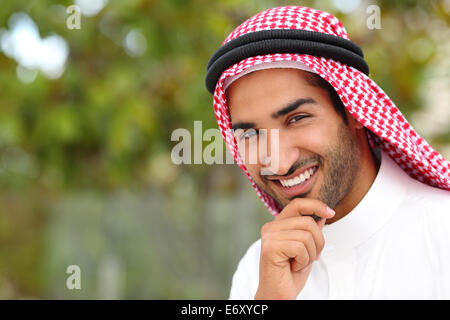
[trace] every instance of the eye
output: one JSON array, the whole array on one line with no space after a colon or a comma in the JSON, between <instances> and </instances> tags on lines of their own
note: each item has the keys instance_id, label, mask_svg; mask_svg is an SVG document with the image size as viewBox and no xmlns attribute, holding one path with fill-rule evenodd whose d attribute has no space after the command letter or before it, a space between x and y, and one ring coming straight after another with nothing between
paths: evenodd
<instances>
[{"instance_id":1,"label":"eye","mask_svg":"<svg viewBox=\"0 0 450 320\"><path fill-rule=\"evenodd\" d=\"M301 120L304 118L306 118L310 116L308 115L302 114L304 115L297 115L293 117L288 120L288 124L300 121Z\"/></svg>"},{"instance_id":2,"label":"eye","mask_svg":"<svg viewBox=\"0 0 450 320\"><path fill-rule=\"evenodd\" d=\"M245 132L241 134L239 138L241 141L245 139L249 139L257 135L258 133L258 131L252 128L253 129L249 129L245 131Z\"/></svg>"}]
</instances>

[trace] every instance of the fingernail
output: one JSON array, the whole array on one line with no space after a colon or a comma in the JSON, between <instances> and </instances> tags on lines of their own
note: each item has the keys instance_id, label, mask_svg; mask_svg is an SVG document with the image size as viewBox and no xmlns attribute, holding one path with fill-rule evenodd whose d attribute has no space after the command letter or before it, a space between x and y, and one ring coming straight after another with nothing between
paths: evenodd
<instances>
[{"instance_id":1,"label":"fingernail","mask_svg":"<svg viewBox=\"0 0 450 320\"><path fill-rule=\"evenodd\" d=\"M317 255L316 260L317 262L320 258L321 254L321 252Z\"/></svg>"},{"instance_id":2,"label":"fingernail","mask_svg":"<svg viewBox=\"0 0 450 320\"><path fill-rule=\"evenodd\" d=\"M335 215L335 211L327 206L326 208L329 214L330 213L333 217Z\"/></svg>"}]
</instances>

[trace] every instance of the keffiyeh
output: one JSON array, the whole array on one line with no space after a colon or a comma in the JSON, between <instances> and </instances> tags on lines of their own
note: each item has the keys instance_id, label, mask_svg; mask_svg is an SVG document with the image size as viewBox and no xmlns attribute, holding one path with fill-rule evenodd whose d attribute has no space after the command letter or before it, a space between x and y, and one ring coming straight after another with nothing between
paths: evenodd
<instances>
[{"instance_id":1,"label":"keffiyeh","mask_svg":"<svg viewBox=\"0 0 450 320\"><path fill-rule=\"evenodd\" d=\"M369 142L381 148L410 176L415 179L434 187L450 190L450 163L417 134L399 110L379 86L368 77L368 68L363 59L359 48L351 42L345 28L339 20L331 14L310 8L298 6L288 6L270 9L255 15L244 22L229 34L209 63L206 82L209 90L213 92L213 104L218 125L227 146L237 163L244 172L264 204L273 215L277 215L282 209L272 197L257 186L249 174L239 154L236 141L231 128L231 120L225 94L226 85L249 70L257 70L259 65L276 62L291 63L304 66L320 76L333 86L348 112L368 129ZM220 58L220 63L213 64Z\"/></svg>"}]
</instances>

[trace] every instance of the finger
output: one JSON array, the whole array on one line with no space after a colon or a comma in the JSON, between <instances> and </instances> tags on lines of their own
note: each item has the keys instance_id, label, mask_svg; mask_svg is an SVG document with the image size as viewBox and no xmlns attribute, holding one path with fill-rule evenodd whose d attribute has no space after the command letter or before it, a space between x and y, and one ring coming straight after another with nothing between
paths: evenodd
<instances>
[{"instance_id":1,"label":"finger","mask_svg":"<svg viewBox=\"0 0 450 320\"><path fill-rule=\"evenodd\" d=\"M316 259L317 255L317 250L315 242L313 236L310 232L302 230L286 230L284 231L280 231L274 232L267 234L263 240L263 245L269 241L295 241L302 242L304 245L306 247L309 259L308 263L312 263Z\"/></svg>"},{"instance_id":2,"label":"finger","mask_svg":"<svg viewBox=\"0 0 450 320\"><path fill-rule=\"evenodd\" d=\"M310 264L305 267L300 269L299 272L302 273L306 273L310 271L312 267L312 264Z\"/></svg>"},{"instance_id":3,"label":"finger","mask_svg":"<svg viewBox=\"0 0 450 320\"><path fill-rule=\"evenodd\" d=\"M302 215L315 215L319 217L328 219L333 217L335 213L332 209L328 207L325 203L317 199L305 198L296 198L289 203L280 213L275 219L279 220L291 217Z\"/></svg>"},{"instance_id":4,"label":"finger","mask_svg":"<svg viewBox=\"0 0 450 320\"><path fill-rule=\"evenodd\" d=\"M326 220L327 219L322 218L318 223L318 225L320 229L321 230L322 230L325 224ZM323 249L324 243L323 245L320 249L320 251L318 251L315 259L318 260L320 260L321 254ZM321 232L322 236L323 238L323 235Z\"/></svg>"},{"instance_id":5,"label":"finger","mask_svg":"<svg viewBox=\"0 0 450 320\"><path fill-rule=\"evenodd\" d=\"M322 218L317 222L318 227L319 225L320 230L322 230L326 222L326 219Z\"/></svg>"},{"instance_id":6,"label":"finger","mask_svg":"<svg viewBox=\"0 0 450 320\"><path fill-rule=\"evenodd\" d=\"M270 247L268 254L271 258L267 260L262 260L260 261L273 264L278 267L283 266L288 262L290 262L290 266L294 271L298 271L308 265L310 260L306 247L303 243L299 241L287 240L275 240L270 242Z\"/></svg>"},{"instance_id":7,"label":"finger","mask_svg":"<svg viewBox=\"0 0 450 320\"><path fill-rule=\"evenodd\" d=\"M261 231L261 238L263 238L268 234L279 231L292 230L302 230L310 232L312 234L314 242L318 252L319 252L324 248L325 240L319 224L320 223L325 223L325 218L318 222L315 222L311 217L307 216L298 216L270 222L264 225Z\"/></svg>"}]
</instances>

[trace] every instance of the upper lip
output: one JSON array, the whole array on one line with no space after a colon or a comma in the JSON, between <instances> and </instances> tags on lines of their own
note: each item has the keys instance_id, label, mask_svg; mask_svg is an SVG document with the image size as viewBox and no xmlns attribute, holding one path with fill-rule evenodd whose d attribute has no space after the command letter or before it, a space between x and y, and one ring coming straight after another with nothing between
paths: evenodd
<instances>
[{"instance_id":1,"label":"upper lip","mask_svg":"<svg viewBox=\"0 0 450 320\"><path fill-rule=\"evenodd\" d=\"M268 179L273 180L288 180L298 176L311 168L318 166L318 164L313 164L308 166L300 168L296 170L290 175L289 176L275 177L274 176L268 177Z\"/></svg>"}]
</instances>

